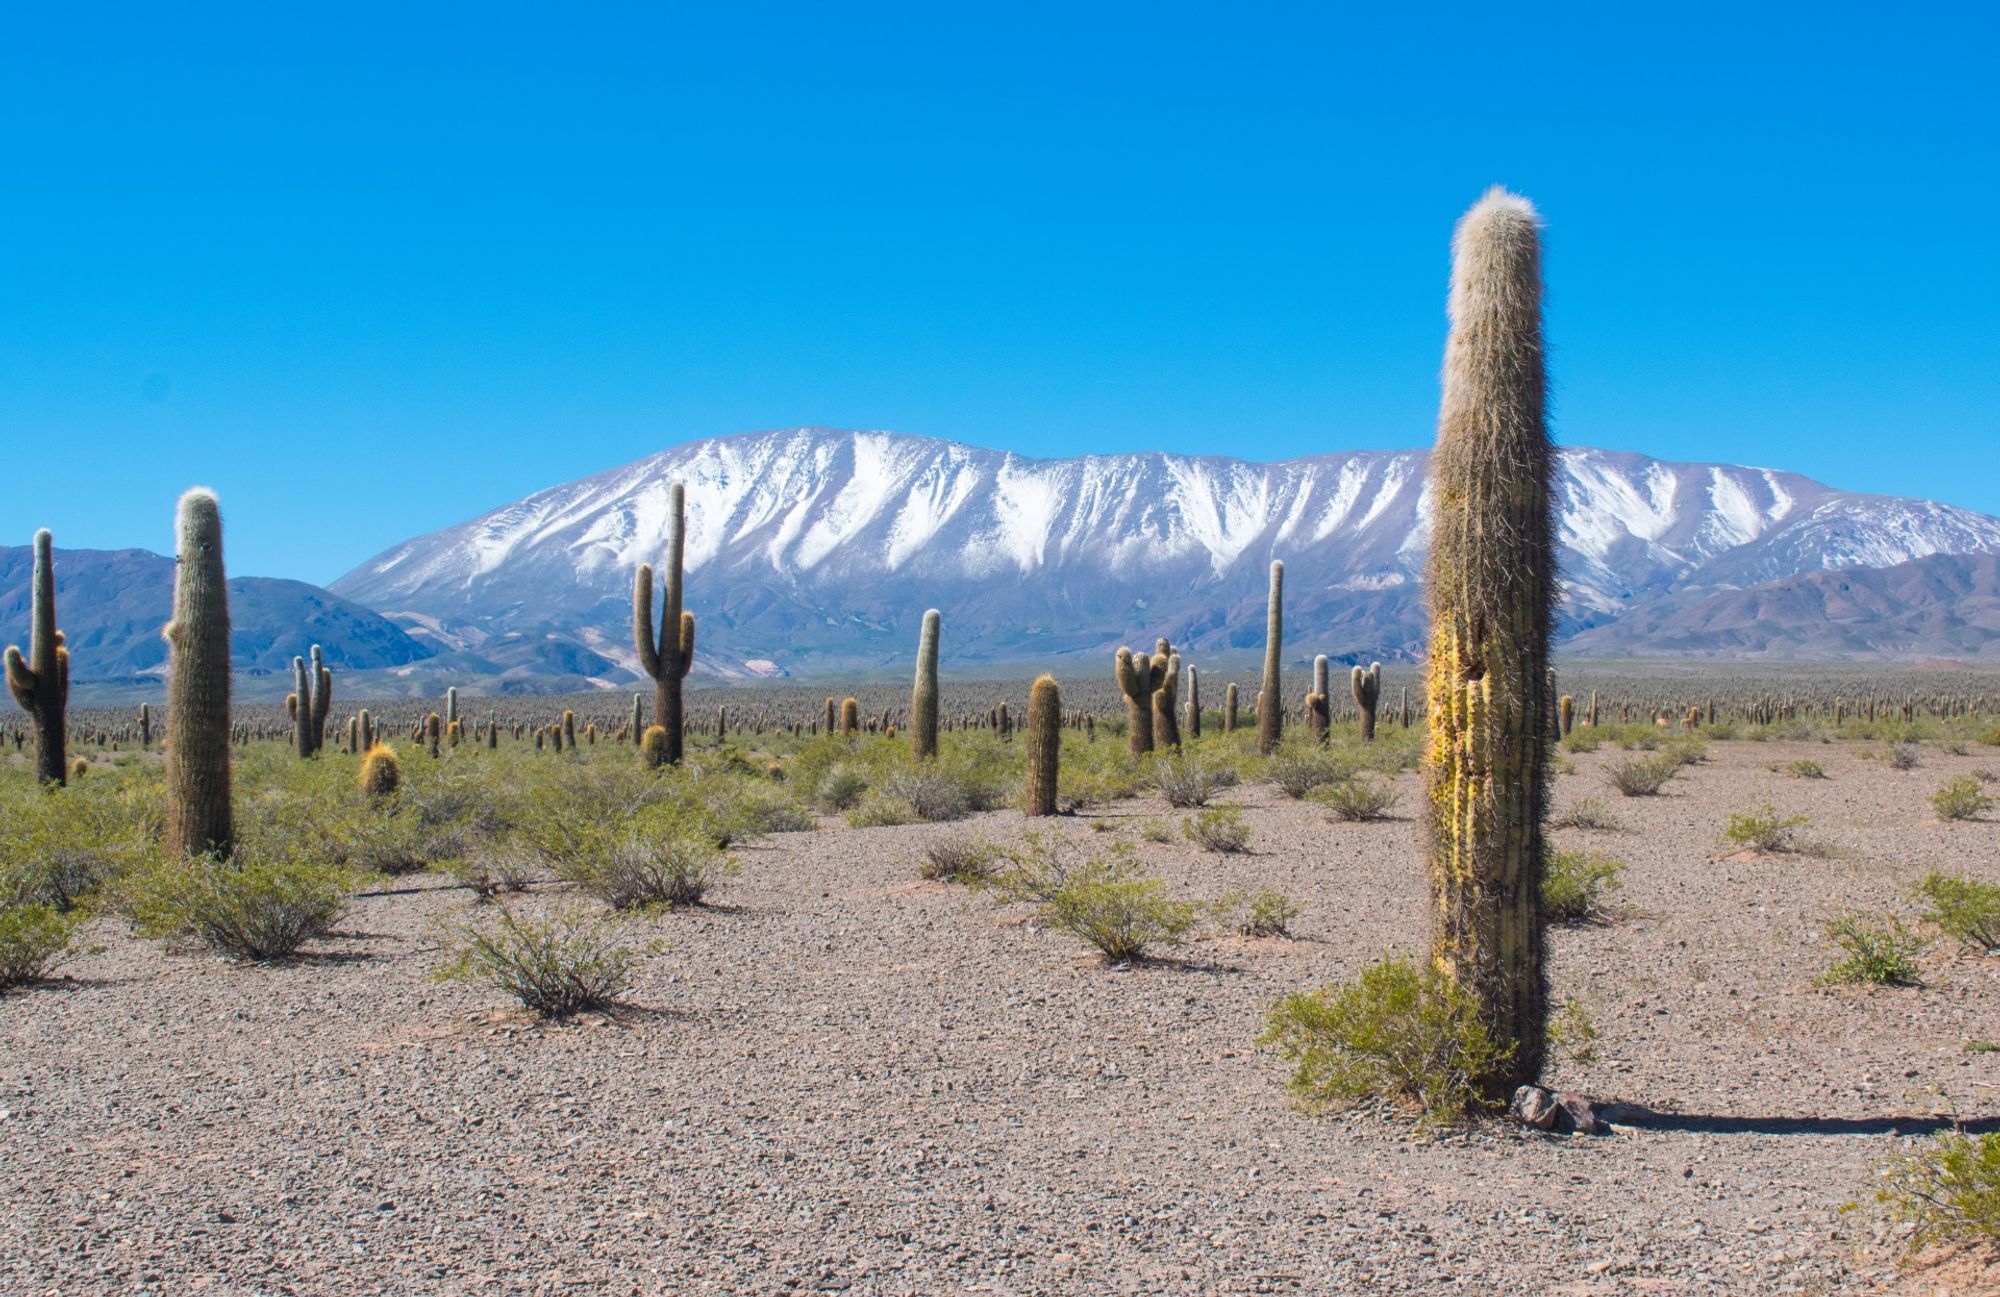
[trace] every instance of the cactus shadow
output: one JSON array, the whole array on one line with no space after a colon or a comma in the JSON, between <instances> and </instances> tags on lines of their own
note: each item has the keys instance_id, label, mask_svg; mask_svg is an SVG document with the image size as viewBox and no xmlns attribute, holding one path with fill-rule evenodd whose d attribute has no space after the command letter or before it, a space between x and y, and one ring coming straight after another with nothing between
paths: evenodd
<instances>
[{"instance_id":1,"label":"cactus shadow","mask_svg":"<svg viewBox=\"0 0 2000 1297\"><path fill-rule=\"evenodd\" d=\"M1659 1112L1638 1104L1614 1103L1601 1106L1598 1114L1614 1125L1660 1132L1734 1135L1835 1136L1922 1136L1952 1132L1975 1136L2000 1131L2000 1117L1960 1119L1934 1115L1896 1115L1862 1118L1799 1117L1780 1115L1760 1116Z\"/></svg>"}]
</instances>

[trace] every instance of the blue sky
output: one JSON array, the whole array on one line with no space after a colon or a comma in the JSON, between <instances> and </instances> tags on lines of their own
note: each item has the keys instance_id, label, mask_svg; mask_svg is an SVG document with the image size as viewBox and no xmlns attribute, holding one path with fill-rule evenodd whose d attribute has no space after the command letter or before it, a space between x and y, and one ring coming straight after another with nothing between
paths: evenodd
<instances>
[{"instance_id":1,"label":"blue sky","mask_svg":"<svg viewBox=\"0 0 2000 1297\"><path fill-rule=\"evenodd\" d=\"M1924 495L2000 514L1999 166L1992 8L1924 6L791 5L14 6L0 55L0 434L9 444L0 544L52 525L60 545L170 549L173 498L196 480L222 492L233 571L327 581L381 548L546 486L700 436L805 423L897 429L1046 455L1155 448L1267 458L1431 440L1451 222L1491 182L1518 188L1543 209L1557 434L1563 441L1795 469L1842 487Z\"/></svg>"}]
</instances>

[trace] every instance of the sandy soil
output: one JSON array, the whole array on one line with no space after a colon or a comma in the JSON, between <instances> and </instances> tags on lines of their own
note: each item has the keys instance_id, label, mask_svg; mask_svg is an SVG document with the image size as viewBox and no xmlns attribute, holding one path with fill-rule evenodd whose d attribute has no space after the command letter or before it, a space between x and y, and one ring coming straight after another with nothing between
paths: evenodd
<instances>
[{"instance_id":1,"label":"sandy soil","mask_svg":"<svg viewBox=\"0 0 2000 1297\"><path fill-rule=\"evenodd\" d=\"M1203 856L1186 844L1141 844L1146 864L1190 897L1272 885L1305 903L1296 940L1208 939L1175 962L1109 971L1014 908L914 877L921 847L942 834L1014 835L1024 821L1004 811L965 824L785 835L751 848L718 907L653 920L670 945L643 966L627 1013L548 1028L526 1022L487 986L433 983L437 918L469 913L470 896L432 879L358 901L343 934L288 967L244 967L163 952L101 923L73 979L0 1000L0 1292L11 1294L904 1293L1827 1293L1934 1290L1888 1268L1894 1245L1871 1206L1873 1167L1945 1118L2000 1118L2000 1055L1966 1048L2000 1035L2000 960L1932 948L1919 990L1825 989L1815 983L1828 958L1816 920L1841 907L1894 908L1931 867L2000 880L2000 823L1936 824L1923 798L1945 777L1997 759L1989 749L1896 773L1844 746L1729 743L1655 799L1620 799L1602 785L1600 753L1560 780L1557 805L1604 794L1624 831L1558 834L1631 863L1611 921L1552 934L1556 991L1583 999L1602 1030L1602 1061L1553 1079L1669 1114L1607 1137L1543 1137L1500 1126L1429 1141L1382 1117L1308 1117L1282 1093L1283 1061L1251 1045L1270 1002L1422 941L1423 885L1412 822L1336 825L1261 786L1234 790L1255 831L1252 856ZM1726 857L1724 821L1768 793L1782 811L1807 813L1827 856ZM1798 781L1770 769L1807 754L1831 777ZM1980 1267L1955 1256L1948 1291L1975 1292ZM1134 823L1165 808L1137 802L1109 816Z\"/></svg>"}]
</instances>

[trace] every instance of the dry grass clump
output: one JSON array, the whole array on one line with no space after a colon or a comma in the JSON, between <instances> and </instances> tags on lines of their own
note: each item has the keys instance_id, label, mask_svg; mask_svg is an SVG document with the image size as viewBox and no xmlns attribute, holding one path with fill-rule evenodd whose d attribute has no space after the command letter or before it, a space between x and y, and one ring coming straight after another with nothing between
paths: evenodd
<instances>
[{"instance_id":1,"label":"dry grass clump","mask_svg":"<svg viewBox=\"0 0 2000 1297\"><path fill-rule=\"evenodd\" d=\"M1605 768L1605 777L1608 783L1625 797L1656 796L1684 767L1685 763L1672 753L1658 753L1650 756L1626 758L1612 763Z\"/></svg>"},{"instance_id":2,"label":"dry grass clump","mask_svg":"<svg viewBox=\"0 0 2000 1297\"><path fill-rule=\"evenodd\" d=\"M1346 822L1370 822L1387 819L1401 800L1401 795L1386 783L1358 774L1323 786L1311 794L1311 800L1325 808L1330 819Z\"/></svg>"},{"instance_id":3,"label":"dry grass clump","mask_svg":"<svg viewBox=\"0 0 2000 1297\"><path fill-rule=\"evenodd\" d=\"M532 1011L546 1018L562 1018L585 1010L609 1007L630 986L632 967L640 955L660 949L658 942L635 945L626 925L606 916L569 910L544 919L520 919L502 908L491 927L460 926L447 929L447 960L436 972L440 980L488 979Z\"/></svg>"},{"instance_id":4,"label":"dry grass clump","mask_svg":"<svg viewBox=\"0 0 2000 1297\"><path fill-rule=\"evenodd\" d=\"M235 959L264 962L289 958L307 941L325 935L346 912L349 902L349 875L340 868L294 858L243 852L232 858L198 857L183 861L159 860L129 872L119 884L117 902L139 934L202 947Z\"/></svg>"}]
</instances>

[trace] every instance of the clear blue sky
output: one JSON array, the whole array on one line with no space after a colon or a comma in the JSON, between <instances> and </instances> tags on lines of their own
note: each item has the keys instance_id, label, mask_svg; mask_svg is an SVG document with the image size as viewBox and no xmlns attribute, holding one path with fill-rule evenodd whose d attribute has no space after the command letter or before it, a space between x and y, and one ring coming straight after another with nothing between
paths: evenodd
<instances>
[{"instance_id":1,"label":"clear blue sky","mask_svg":"<svg viewBox=\"0 0 2000 1297\"><path fill-rule=\"evenodd\" d=\"M222 492L234 572L329 580L377 550L545 486L703 435L807 423L899 429L1040 454L1163 448L1264 458L1431 440L1450 225L1490 182L1517 187L1543 208L1558 436L1568 442L1797 469L1842 487L1925 495L2000 514L2000 114L1991 5L1534 6L1161 4L182 5L13 5L0 37L0 541L52 525L61 545L169 549L174 496L197 480Z\"/></svg>"}]
</instances>

